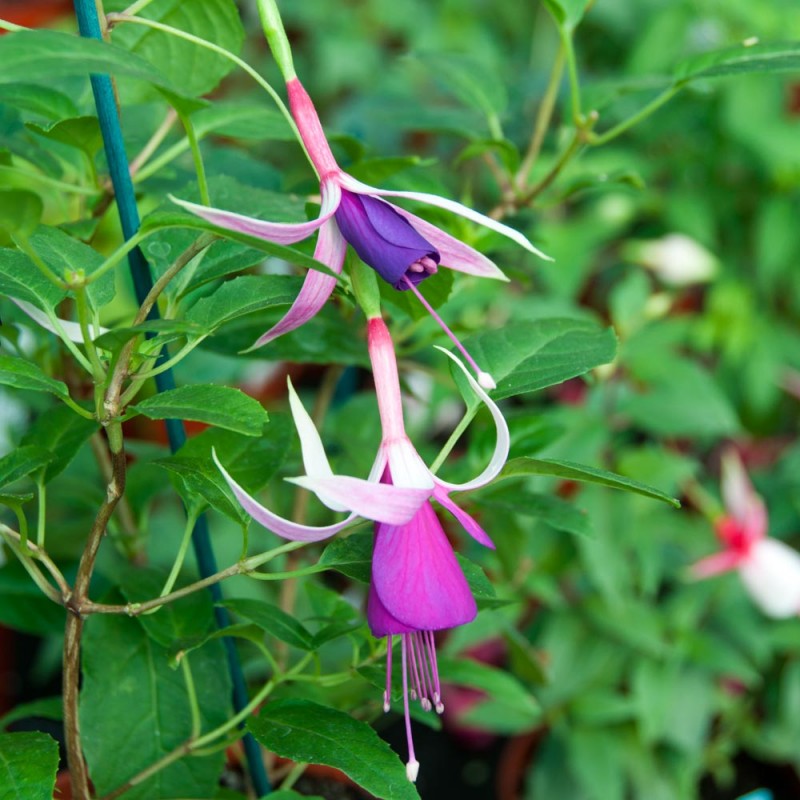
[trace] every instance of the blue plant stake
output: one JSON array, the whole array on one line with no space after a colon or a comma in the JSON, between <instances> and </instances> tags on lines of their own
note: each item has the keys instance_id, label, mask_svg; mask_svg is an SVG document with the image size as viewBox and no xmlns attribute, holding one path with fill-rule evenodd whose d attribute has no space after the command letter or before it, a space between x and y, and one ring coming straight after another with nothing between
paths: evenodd
<instances>
[{"instance_id":1,"label":"blue plant stake","mask_svg":"<svg viewBox=\"0 0 800 800\"><path fill-rule=\"evenodd\" d=\"M140 221L122 137L112 84L109 76L94 74L90 79L123 234L126 241L136 234ZM205 578L218 571L210 540L207 518L200 514L195 524L192 538L195 555L201 576ZM262 796L270 793L271 789L257 741L248 732L243 739L251 780L257 795ZM223 638L233 689L233 703L237 712L244 708L249 700L243 674L233 641L229 638ZM129 267L138 303L142 303L153 285L149 267L140 249L136 247L128 255ZM102 36L94 0L73 0L80 33L83 37L101 40ZM166 426L170 449L174 453L186 442L186 431L181 419L167 419ZM214 612L218 628L227 627L231 621L226 609L217 604L222 598L221 586L213 584L208 588L215 603ZM155 376L157 391L162 392L176 387L172 370L166 370ZM149 316L153 318L158 316L158 308L154 305ZM161 351L159 362L166 360L166 351Z\"/></svg>"}]
</instances>

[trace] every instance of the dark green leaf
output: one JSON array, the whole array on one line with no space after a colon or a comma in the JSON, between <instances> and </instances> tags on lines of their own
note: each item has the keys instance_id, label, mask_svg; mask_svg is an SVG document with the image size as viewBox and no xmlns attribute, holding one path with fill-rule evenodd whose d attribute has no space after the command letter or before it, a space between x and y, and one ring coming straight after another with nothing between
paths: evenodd
<instances>
[{"instance_id":1,"label":"dark green leaf","mask_svg":"<svg viewBox=\"0 0 800 800\"><path fill-rule=\"evenodd\" d=\"M222 604L236 614L249 620L274 637L292 646L309 651L314 649L314 642L312 634L298 621L278 607L263 601L252 599L226 599Z\"/></svg>"},{"instance_id":2,"label":"dark green leaf","mask_svg":"<svg viewBox=\"0 0 800 800\"><path fill-rule=\"evenodd\" d=\"M0 459L0 487L10 484L44 467L54 459L53 455L44 448L33 445L20 446Z\"/></svg>"},{"instance_id":3,"label":"dark green leaf","mask_svg":"<svg viewBox=\"0 0 800 800\"><path fill-rule=\"evenodd\" d=\"M252 436L260 436L268 419L267 413L257 401L237 389L229 387L212 385L190 385L162 392L130 407L134 411L153 419L181 419L201 422Z\"/></svg>"},{"instance_id":4,"label":"dark green leaf","mask_svg":"<svg viewBox=\"0 0 800 800\"><path fill-rule=\"evenodd\" d=\"M192 118L197 135L202 137L210 133L248 140L264 141L268 140L295 141L295 136L285 117L279 111L271 109L265 102L253 103L234 101L230 102L216 102L208 108L196 112Z\"/></svg>"},{"instance_id":5,"label":"dark green leaf","mask_svg":"<svg viewBox=\"0 0 800 800\"><path fill-rule=\"evenodd\" d=\"M32 581L29 575L18 561L11 561L0 568L0 595L4 599L0 604L0 622L13 629L40 636L47 636L62 633L65 621L65 610L44 596L40 590Z\"/></svg>"},{"instance_id":6,"label":"dark green leaf","mask_svg":"<svg viewBox=\"0 0 800 800\"><path fill-rule=\"evenodd\" d=\"M48 309L52 310L59 301L64 298L66 292L58 287L47 279L28 256L16 250L0 248L0 295L8 295L17 299L29 302L41 309Z\"/></svg>"},{"instance_id":7,"label":"dark green leaf","mask_svg":"<svg viewBox=\"0 0 800 800\"><path fill-rule=\"evenodd\" d=\"M205 330L197 325L180 320L152 319L135 326L115 328L102 334L94 340L95 345L103 349L111 351L117 350L133 337L146 333L160 334L164 340L170 337L196 337L203 334Z\"/></svg>"},{"instance_id":8,"label":"dark green leaf","mask_svg":"<svg viewBox=\"0 0 800 800\"><path fill-rule=\"evenodd\" d=\"M96 421L87 419L74 413L71 409L65 406L59 406L39 415L27 431L21 441L22 445L35 445L50 451L52 459L47 465L44 472L44 480L46 484L58 475L67 467L83 444L100 427Z\"/></svg>"},{"instance_id":9,"label":"dark green leaf","mask_svg":"<svg viewBox=\"0 0 800 800\"><path fill-rule=\"evenodd\" d=\"M173 669L168 662L168 651L149 638L137 620L111 615L94 615L87 623L83 641L83 683L80 699L80 714L83 743L93 782L98 795L106 794L161 758L188 739L192 732L191 712L182 670ZM125 793L132 800L174 797L212 797L225 759L221 751L216 755L187 757L171 764ZM230 688L224 651L220 642L213 642L188 657L194 683L199 697L202 729L207 731L223 723L230 713Z\"/></svg>"},{"instance_id":10,"label":"dark green leaf","mask_svg":"<svg viewBox=\"0 0 800 800\"><path fill-rule=\"evenodd\" d=\"M554 529L585 536L592 536L591 520L585 512L558 497L525 491L516 487L511 490L493 491L476 498L478 505L490 508L502 508L511 512L535 517L548 524Z\"/></svg>"},{"instance_id":11,"label":"dark green leaf","mask_svg":"<svg viewBox=\"0 0 800 800\"><path fill-rule=\"evenodd\" d=\"M523 457L508 461L499 475L498 479L528 475L548 475L570 480L594 483L639 494L666 502L679 509L680 505L679 500L651 487L629 478L603 470L567 461L548 459L538 459Z\"/></svg>"},{"instance_id":12,"label":"dark green leaf","mask_svg":"<svg viewBox=\"0 0 800 800\"><path fill-rule=\"evenodd\" d=\"M41 718L59 721L63 720L63 701L61 696L44 698L21 704L16 706L0 718L0 728L5 728L18 721L31 718Z\"/></svg>"},{"instance_id":13,"label":"dark green leaf","mask_svg":"<svg viewBox=\"0 0 800 800\"><path fill-rule=\"evenodd\" d=\"M0 383L20 389L35 391L48 392L62 398L68 397L68 390L66 384L48 376L33 362L14 356L0 354Z\"/></svg>"},{"instance_id":14,"label":"dark green leaf","mask_svg":"<svg viewBox=\"0 0 800 800\"><path fill-rule=\"evenodd\" d=\"M302 283L299 279L288 276L258 275L246 275L227 281L210 295L197 301L186 313L186 319L207 332L212 332L227 322L250 313L274 306L287 305L293 302L299 292Z\"/></svg>"},{"instance_id":15,"label":"dark green leaf","mask_svg":"<svg viewBox=\"0 0 800 800\"><path fill-rule=\"evenodd\" d=\"M327 568L334 569L339 572L363 583L370 582L373 533L355 533L345 537L337 537L331 543L327 545L320 558L318 564Z\"/></svg>"},{"instance_id":16,"label":"dark green leaf","mask_svg":"<svg viewBox=\"0 0 800 800\"><path fill-rule=\"evenodd\" d=\"M3 800L52 800L59 758L58 743L49 735L39 732L0 733L0 786Z\"/></svg>"},{"instance_id":17,"label":"dark green leaf","mask_svg":"<svg viewBox=\"0 0 800 800\"><path fill-rule=\"evenodd\" d=\"M583 374L595 367L612 361L616 352L616 338L612 329L604 329L587 320L551 318L532 322L518 322L469 338L464 344L475 360L493 376L498 388L491 394L496 400L544 388Z\"/></svg>"},{"instance_id":18,"label":"dark green leaf","mask_svg":"<svg viewBox=\"0 0 800 800\"><path fill-rule=\"evenodd\" d=\"M27 127L35 133L48 140L59 142L84 151L89 157L93 157L102 146L102 136L97 117L91 116L77 116L72 118L64 119L48 125L39 125L35 123L28 123Z\"/></svg>"},{"instance_id":19,"label":"dark green leaf","mask_svg":"<svg viewBox=\"0 0 800 800\"><path fill-rule=\"evenodd\" d=\"M413 783L408 781L403 765L386 743L382 741L371 727L340 711L306 700L289 699L267 704L258 717L249 721L248 728L263 745L280 756L302 762L323 764L339 769L368 792L385 800L418 800L419 796Z\"/></svg>"}]
</instances>

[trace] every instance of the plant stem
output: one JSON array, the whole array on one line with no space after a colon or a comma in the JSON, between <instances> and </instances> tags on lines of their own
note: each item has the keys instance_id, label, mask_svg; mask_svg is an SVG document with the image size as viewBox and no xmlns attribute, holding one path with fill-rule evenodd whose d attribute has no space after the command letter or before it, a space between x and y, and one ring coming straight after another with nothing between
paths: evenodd
<instances>
[{"instance_id":1,"label":"plant stem","mask_svg":"<svg viewBox=\"0 0 800 800\"><path fill-rule=\"evenodd\" d=\"M679 84L674 84L666 89L632 116L616 125L602 134L589 133L587 141L590 145L595 146L607 143L643 120L669 101L683 87Z\"/></svg>"},{"instance_id":2,"label":"plant stem","mask_svg":"<svg viewBox=\"0 0 800 800\"><path fill-rule=\"evenodd\" d=\"M191 509L187 509L186 524L180 545L170 573L160 594L161 598L171 593L184 562L198 514L196 507Z\"/></svg>"},{"instance_id":3,"label":"plant stem","mask_svg":"<svg viewBox=\"0 0 800 800\"><path fill-rule=\"evenodd\" d=\"M31 245L26 235L17 232L11 237L14 242L31 260L49 281L61 289L65 290L69 288L63 279L60 278L41 258Z\"/></svg>"},{"instance_id":4,"label":"plant stem","mask_svg":"<svg viewBox=\"0 0 800 800\"><path fill-rule=\"evenodd\" d=\"M92 370L93 379L96 385L100 385L105 381L106 375L105 367L100 360L91 335L90 326L88 299L85 285L81 284L73 289L75 296L78 319L84 342L84 347L88 355Z\"/></svg>"},{"instance_id":5,"label":"plant stem","mask_svg":"<svg viewBox=\"0 0 800 800\"><path fill-rule=\"evenodd\" d=\"M29 555L42 563L57 585L63 598L55 601L63 605L70 593L70 588L62 573L48 555L44 549L28 541L26 547L26 551ZM10 542L16 542L21 543L21 535L0 522L0 535L4 536Z\"/></svg>"},{"instance_id":6,"label":"plant stem","mask_svg":"<svg viewBox=\"0 0 800 800\"><path fill-rule=\"evenodd\" d=\"M67 615L63 655L63 682L64 729L68 761L70 768L73 798L84 800L90 797L88 771L84 760L79 721L79 693L81 658L81 640L84 622L82 608L88 597L89 588L100 545L113 512L124 492L126 475L126 462L120 429L112 431L112 427L120 428L118 421L109 424L109 444L111 453L112 475L106 487L106 497L97 514L90 531L86 545L80 560L74 585L66 600Z\"/></svg>"},{"instance_id":7,"label":"plant stem","mask_svg":"<svg viewBox=\"0 0 800 800\"><path fill-rule=\"evenodd\" d=\"M192 154L196 174L197 178L201 204L208 206L211 205L206 173L195 129L190 116L186 114L179 113L180 120L185 130Z\"/></svg>"},{"instance_id":8,"label":"plant stem","mask_svg":"<svg viewBox=\"0 0 800 800\"><path fill-rule=\"evenodd\" d=\"M129 172L132 178L142 167L142 165L146 163L166 137L178 117L177 113L173 108L169 108L163 121L142 149L132 160L129 166Z\"/></svg>"},{"instance_id":9,"label":"plant stem","mask_svg":"<svg viewBox=\"0 0 800 800\"><path fill-rule=\"evenodd\" d=\"M475 403L471 405L468 405L464 415L440 451L430 468L430 472L435 475L438 470L444 462L461 436L474 418L479 408L479 404Z\"/></svg>"}]
</instances>

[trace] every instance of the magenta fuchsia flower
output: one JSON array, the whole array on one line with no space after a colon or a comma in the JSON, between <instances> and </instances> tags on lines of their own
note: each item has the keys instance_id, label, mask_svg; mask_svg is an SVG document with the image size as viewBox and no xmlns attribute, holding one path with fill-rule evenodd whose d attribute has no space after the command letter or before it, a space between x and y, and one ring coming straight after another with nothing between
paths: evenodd
<instances>
[{"instance_id":1,"label":"magenta fuchsia flower","mask_svg":"<svg viewBox=\"0 0 800 800\"><path fill-rule=\"evenodd\" d=\"M331 151L312 101L297 78L286 81L290 108L308 155L320 178L321 198L320 216L315 220L297 224L274 223L174 199L180 206L219 227L244 233L283 245L295 243L319 231L314 257L338 274L342 271L347 242L351 244L361 259L398 290L412 290L420 296L415 287L442 266L481 277L505 280L504 275L494 263L477 251L428 222L379 198L396 197L414 200L448 210L506 236L533 253L545 258L520 232L458 203L430 193L381 190L360 182L340 169ZM284 318L259 338L252 347L258 347L305 323L319 311L333 290L336 278L312 269L307 275L301 291Z\"/></svg>"},{"instance_id":2,"label":"magenta fuchsia flower","mask_svg":"<svg viewBox=\"0 0 800 800\"><path fill-rule=\"evenodd\" d=\"M776 618L785 618L800 613L800 554L782 542L767 536L768 516L762 499L756 494L740 460L734 451L729 451L722 460L722 490L725 512L716 522L715 530L724 547L723 551L697 562L691 570L694 577L704 578L734 569L738 570L745 588L756 605L767 615Z\"/></svg>"},{"instance_id":3,"label":"magenta fuchsia flower","mask_svg":"<svg viewBox=\"0 0 800 800\"><path fill-rule=\"evenodd\" d=\"M273 513L244 491L213 455L218 467L242 507L253 519L284 538L302 541L318 541L337 533L359 516L376 521L367 617L373 635L388 637L387 681L383 707L388 711L391 698L392 636L399 635L409 759L406 770L410 780L415 780L419 766L413 750L408 700L418 698L425 710L443 711L433 632L468 623L478 611L465 577L431 503L432 498L449 511L477 542L493 549L493 543L482 527L450 498L450 493L476 489L494 479L507 459L510 433L499 409L456 357L442 350L462 369L471 387L488 408L496 424L496 447L487 467L475 478L463 484L449 483L430 473L405 432L396 357L390 334L381 317L368 320L368 342L382 426L382 439L370 475L366 480L333 474L318 433L290 384L289 395L292 413L300 438L305 475L291 480L310 490L330 509L350 513L343 521L321 527L300 525Z\"/></svg>"}]
</instances>

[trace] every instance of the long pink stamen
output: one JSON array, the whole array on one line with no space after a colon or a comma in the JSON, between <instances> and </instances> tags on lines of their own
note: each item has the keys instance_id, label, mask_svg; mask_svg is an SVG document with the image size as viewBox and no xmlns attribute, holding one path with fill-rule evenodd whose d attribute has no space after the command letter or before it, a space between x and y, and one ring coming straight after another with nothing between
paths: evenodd
<instances>
[{"instance_id":1,"label":"long pink stamen","mask_svg":"<svg viewBox=\"0 0 800 800\"><path fill-rule=\"evenodd\" d=\"M421 688L420 702L423 710L430 711L432 707L430 697L432 693L432 684L429 680L428 674L426 668L426 661L423 641L420 633L413 633L409 635L413 642L412 652L417 663L418 672L420 677L420 690Z\"/></svg>"},{"instance_id":2,"label":"long pink stamen","mask_svg":"<svg viewBox=\"0 0 800 800\"><path fill-rule=\"evenodd\" d=\"M437 657L436 652L434 635L432 631L425 631L428 643L430 665L433 673L434 690L433 701L435 709L438 714L442 714L444 710L444 705L441 699L441 690L439 678Z\"/></svg>"},{"instance_id":3,"label":"long pink stamen","mask_svg":"<svg viewBox=\"0 0 800 800\"><path fill-rule=\"evenodd\" d=\"M406 766L406 770L407 776L410 781L415 782L419 771L419 763L416 759L413 744L411 729L407 675L407 659L406 642L407 638L405 635L401 637L401 656L405 722L407 741L408 755L409 759Z\"/></svg>"},{"instance_id":4,"label":"long pink stamen","mask_svg":"<svg viewBox=\"0 0 800 800\"><path fill-rule=\"evenodd\" d=\"M479 384L486 389L492 389L496 388L496 384L489 373L482 370L468 352L460 341L424 297L419 290L406 275L403 279L409 288L416 296L422 304L462 354L475 373Z\"/></svg>"},{"instance_id":5,"label":"long pink stamen","mask_svg":"<svg viewBox=\"0 0 800 800\"><path fill-rule=\"evenodd\" d=\"M392 663L393 659L392 636L390 633L387 637L387 655L386 678L386 689L384 693L383 704L383 708L384 712L388 712L390 709L392 693L391 691L392 685Z\"/></svg>"},{"instance_id":6,"label":"long pink stamen","mask_svg":"<svg viewBox=\"0 0 800 800\"><path fill-rule=\"evenodd\" d=\"M403 638L407 640L408 644L412 678L413 676L414 688L411 695L412 699L419 699L424 705L424 700L425 696L419 675L417 659L415 649L414 633L410 634L404 634Z\"/></svg>"}]
</instances>

